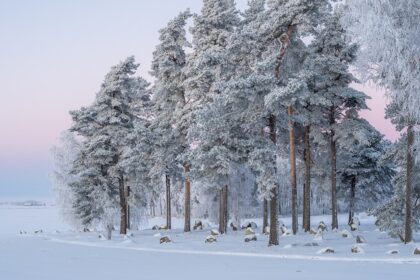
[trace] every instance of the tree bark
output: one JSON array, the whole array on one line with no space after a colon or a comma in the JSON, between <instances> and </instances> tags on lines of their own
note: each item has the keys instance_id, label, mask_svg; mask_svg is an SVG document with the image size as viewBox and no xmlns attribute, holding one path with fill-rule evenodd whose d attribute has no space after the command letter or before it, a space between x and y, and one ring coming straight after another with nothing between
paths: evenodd
<instances>
[{"instance_id":1,"label":"tree bark","mask_svg":"<svg viewBox=\"0 0 420 280\"><path fill-rule=\"evenodd\" d=\"M127 210L126 208L127 204L125 192L125 187L124 178L122 175L119 180L119 186L120 206L120 234L127 234Z\"/></svg>"},{"instance_id":2,"label":"tree bark","mask_svg":"<svg viewBox=\"0 0 420 280\"><path fill-rule=\"evenodd\" d=\"M219 231L222 235L223 234L227 233L227 198L228 188L229 187L225 186L219 190Z\"/></svg>"},{"instance_id":3,"label":"tree bark","mask_svg":"<svg viewBox=\"0 0 420 280\"><path fill-rule=\"evenodd\" d=\"M293 109L290 105L288 108L289 122L289 134L290 156L290 163L291 167L290 171L291 191L291 201L292 227L292 231L294 235L297 233L298 228L297 205L297 190L296 167L296 151L295 144L294 123L292 119L293 113Z\"/></svg>"},{"instance_id":4,"label":"tree bark","mask_svg":"<svg viewBox=\"0 0 420 280\"><path fill-rule=\"evenodd\" d=\"M330 113L330 124L331 128L330 137L330 146L331 168L331 205L332 217L332 221L331 225L333 230L338 229L337 202L337 198L336 175L336 150L335 131L333 127L335 123L335 108L331 106Z\"/></svg>"},{"instance_id":5,"label":"tree bark","mask_svg":"<svg viewBox=\"0 0 420 280\"><path fill-rule=\"evenodd\" d=\"M128 201L130 196L130 192L131 192L130 186L126 186L125 190L126 190L125 194L126 200L126 217L127 223L126 221L127 227L127 229L131 229L130 212L130 206Z\"/></svg>"},{"instance_id":6,"label":"tree bark","mask_svg":"<svg viewBox=\"0 0 420 280\"><path fill-rule=\"evenodd\" d=\"M171 228L171 187L170 178L168 174L165 175L166 187L166 226L169 231Z\"/></svg>"},{"instance_id":7,"label":"tree bark","mask_svg":"<svg viewBox=\"0 0 420 280\"><path fill-rule=\"evenodd\" d=\"M406 244L413 241L412 234L412 191L413 175L414 159L413 154L414 134L414 129L412 125L409 125L407 131L407 178L406 182L405 205L405 227L404 231L405 233L404 240Z\"/></svg>"},{"instance_id":8,"label":"tree bark","mask_svg":"<svg viewBox=\"0 0 420 280\"><path fill-rule=\"evenodd\" d=\"M190 232L191 230L190 216L191 214L191 199L190 180L189 178L190 166L187 162L185 165L184 163L185 181L185 197L184 212L185 210L184 232Z\"/></svg>"},{"instance_id":9,"label":"tree bark","mask_svg":"<svg viewBox=\"0 0 420 280\"><path fill-rule=\"evenodd\" d=\"M269 246L275 246L279 245L278 234L278 213L277 209L278 205L278 194L277 187L275 187L271 190L270 211L270 229L269 242ZM269 119L270 137L271 141L275 144L277 143L276 126L276 116L274 115L270 115ZM278 163L275 163L275 174L273 175L277 176L277 169L276 164Z\"/></svg>"},{"instance_id":10,"label":"tree bark","mask_svg":"<svg viewBox=\"0 0 420 280\"><path fill-rule=\"evenodd\" d=\"M304 127L304 151L305 173L305 181L303 191L303 227L302 227L305 232L310 232L310 220L311 212L310 208L311 178L311 156L310 135L310 131L311 127L309 125Z\"/></svg>"},{"instance_id":11,"label":"tree bark","mask_svg":"<svg viewBox=\"0 0 420 280\"><path fill-rule=\"evenodd\" d=\"M268 203L267 199L264 199L263 202L263 227L262 231L263 229L263 234L267 234L266 229L268 225Z\"/></svg>"},{"instance_id":12,"label":"tree bark","mask_svg":"<svg viewBox=\"0 0 420 280\"><path fill-rule=\"evenodd\" d=\"M350 201L349 199L349 212L348 225L351 225L352 219L354 215L355 198L356 186L356 176L353 176L351 180Z\"/></svg>"}]
</instances>

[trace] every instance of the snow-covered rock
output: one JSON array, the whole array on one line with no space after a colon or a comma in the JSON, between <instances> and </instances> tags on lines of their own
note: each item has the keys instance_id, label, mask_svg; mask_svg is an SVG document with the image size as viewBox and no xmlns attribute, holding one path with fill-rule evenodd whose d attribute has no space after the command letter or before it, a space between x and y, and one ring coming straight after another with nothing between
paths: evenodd
<instances>
[{"instance_id":1,"label":"snow-covered rock","mask_svg":"<svg viewBox=\"0 0 420 280\"><path fill-rule=\"evenodd\" d=\"M399 254L399 251L397 250L391 250L386 253L388 254L392 254L390 255Z\"/></svg>"},{"instance_id":2,"label":"snow-covered rock","mask_svg":"<svg viewBox=\"0 0 420 280\"><path fill-rule=\"evenodd\" d=\"M412 253L415 255L420 255L420 248L415 248L414 252Z\"/></svg>"},{"instance_id":3,"label":"snow-covered rock","mask_svg":"<svg viewBox=\"0 0 420 280\"><path fill-rule=\"evenodd\" d=\"M265 235L269 235L270 233L270 227L268 226L266 226L264 232Z\"/></svg>"},{"instance_id":4,"label":"snow-covered rock","mask_svg":"<svg viewBox=\"0 0 420 280\"><path fill-rule=\"evenodd\" d=\"M209 235L205 240L205 243L212 243L217 242L217 238L213 235Z\"/></svg>"},{"instance_id":5,"label":"snow-covered rock","mask_svg":"<svg viewBox=\"0 0 420 280\"><path fill-rule=\"evenodd\" d=\"M202 230L203 228L203 224L201 220L196 220L193 227L193 230Z\"/></svg>"},{"instance_id":6,"label":"snow-covered rock","mask_svg":"<svg viewBox=\"0 0 420 280\"><path fill-rule=\"evenodd\" d=\"M257 238L255 234L248 234L250 235L246 235L244 241L246 242L257 241Z\"/></svg>"},{"instance_id":7,"label":"snow-covered rock","mask_svg":"<svg viewBox=\"0 0 420 280\"><path fill-rule=\"evenodd\" d=\"M235 223L231 222L230 225L230 226L233 231L237 231L238 229L238 225Z\"/></svg>"},{"instance_id":8,"label":"snow-covered rock","mask_svg":"<svg viewBox=\"0 0 420 280\"><path fill-rule=\"evenodd\" d=\"M170 237L168 236L164 236L160 238L160 244L167 243L171 243L172 241Z\"/></svg>"},{"instance_id":9,"label":"snow-covered rock","mask_svg":"<svg viewBox=\"0 0 420 280\"><path fill-rule=\"evenodd\" d=\"M280 234L284 234L288 231L287 227L283 225L283 226L280 227Z\"/></svg>"},{"instance_id":10,"label":"snow-covered rock","mask_svg":"<svg viewBox=\"0 0 420 280\"><path fill-rule=\"evenodd\" d=\"M324 248L318 251L317 253L320 254L331 254L335 253L335 250L333 248L329 247L325 248Z\"/></svg>"},{"instance_id":11,"label":"snow-covered rock","mask_svg":"<svg viewBox=\"0 0 420 280\"><path fill-rule=\"evenodd\" d=\"M363 253L364 253L363 247L362 249L360 246L355 246L357 245L353 246L351 249L351 252L356 254Z\"/></svg>"},{"instance_id":12,"label":"snow-covered rock","mask_svg":"<svg viewBox=\"0 0 420 280\"><path fill-rule=\"evenodd\" d=\"M247 222L242 225L242 229L252 228L253 229L257 229L257 224L254 222Z\"/></svg>"},{"instance_id":13,"label":"snow-covered rock","mask_svg":"<svg viewBox=\"0 0 420 280\"><path fill-rule=\"evenodd\" d=\"M210 233L212 236L216 236L220 235L220 233L218 229L212 229Z\"/></svg>"},{"instance_id":14,"label":"snow-covered rock","mask_svg":"<svg viewBox=\"0 0 420 280\"><path fill-rule=\"evenodd\" d=\"M360 235L359 234L356 238L356 242L359 244L362 244L367 243L364 237Z\"/></svg>"},{"instance_id":15,"label":"snow-covered rock","mask_svg":"<svg viewBox=\"0 0 420 280\"><path fill-rule=\"evenodd\" d=\"M245 233L245 235L251 235L255 234L255 232L252 228L248 227L250 228L246 228Z\"/></svg>"},{"instance_id":16,"label":"snow-covered rock","mask_svg":"<svg viewBox=\"0 0 420 280\"><path fill-rule=\"evenodd\" d=\"M352 237L351 233L346 230L343 230L341 234L343 238L351 238Z\"/></svg>"}]
</instances>

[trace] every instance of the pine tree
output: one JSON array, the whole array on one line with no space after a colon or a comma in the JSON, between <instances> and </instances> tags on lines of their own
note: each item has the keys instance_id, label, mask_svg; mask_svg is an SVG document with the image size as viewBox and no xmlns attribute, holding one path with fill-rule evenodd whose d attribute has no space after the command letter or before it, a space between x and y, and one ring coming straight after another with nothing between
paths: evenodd
<instances>
[{"instance_id":1,"label":"pine tree","mask_svg":"<svg viewBox=\"0 0 420 280\"><path fill-rule=\"evenodd\" d=\"M189 46L186 36L185 26L187 20L191 15L188 10L179 14L175 19L171 20L165 28L160 31L160 43L157 47L153 55L152 70L151 74L157 79L153 89L154 117L151 127L156 139L155 147L153 149L153 159L151 171L153 177L161 178L162 174L165 176L166 190L166 202L167 228L171 230L171 178L178 173L179 160L184 152L186 145L186 131L180 126L174 126L177 122L177 118L185 105L185 92L182 85L185 79L184 70L186 63L186 58L185 47Z\"/></svg>"},{"instance_id":2,"label":"pine tree","mask_svg":"<svg viewBox=\"0 0 420 280\"><path fill-rule=\"evenodd\" d=\"M135 62L134 57L130 57L113 68L106 76L100 90L97 94L94 103L89 107L71 113L74 123L71 129L84 138L80 156L74 168L74 173L79 174L81 182L87 180L86 184L74 183L82 197L87 195L98 208L91 212L100 212L99 216L107 219L107 228L111 226L112 218L116 209L120 208L120 233L125 235L127 228L127 201L125 188L127 179L124 167L121 165L128 135L133 128L134 117L131 104L135 99L137 87L135 80L132 76L135 72L138 66ZM87 222L93 218L88 216ZM119 200L117 205L116 201L117 196ZM87 187L86 191L80 190ZM86 216L87 212L81 215Z\"/></svg>"}]
</instances>

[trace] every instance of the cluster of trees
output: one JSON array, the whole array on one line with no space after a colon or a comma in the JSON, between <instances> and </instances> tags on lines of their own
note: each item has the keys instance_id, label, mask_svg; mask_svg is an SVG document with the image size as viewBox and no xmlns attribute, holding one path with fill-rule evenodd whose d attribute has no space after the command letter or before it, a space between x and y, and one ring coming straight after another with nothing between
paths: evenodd
<instances>
[{"instance_id":1,"label":"cluster of trees","mask_svg":"<svg viewBox=\"0 0 420 280\"><path fill-rule=\"evenodd\" d=\"M73 126L63 134L63 146L54 149L56 166L54 175L64 213L77 225L85 227L100 224L110 233L117 221L122 235L145 216L166 213L166 228L171 229L171 216L185 216L184 231L191 231L191 215L219 220L219 231L226 233L229 218L237 225L243 217L263 215L264 231L269 227L269 245L278 245L278 214L291 214L293 234L298 232L298 214L302 212L302 230L310 231L312 213L331 212L331 227L338 229L338 211L347 209L350 221L354 212L387 202L377 214L381 228L401 230L407 223L395 225L397 214L399 223L413 211L413 204L405 201L420 193L407 188L417 166L412 151L415 124L410 121L407 136L394 145L384 139L380 133L359 115L360 110L367 109L365 94L350 87L358 81L349 70L359 53L370 66L379 64L371 72L395 95L388 111L390 117L401 125L406 109L400 110L406 99L399 98L401 89L408 96L413 87L407 85L407 77L388 77L397 73L382 70L384 57L376 57L351 40L356 38L363 47L362 35L371 34L366 32L355 35L357 12L352 10L360 2L370 7L369 1L352 1L333 10L328 0L250 0L246 11L238 11L233 0L205 0L200 14L182 12L160 31L160 42L153 54L151 74L154 78L153 86L135 74L139 66L131 56L110 69L92 105L72 112ZM186 28L191 18L192 41L188 40ZM409 237L407 232L400 237L407 242ZM410 217L418 225L418 214ZM343 15L351 9L353 18ZM407 204L405 215L399 209Z\"/></svg>"}]
</instances>

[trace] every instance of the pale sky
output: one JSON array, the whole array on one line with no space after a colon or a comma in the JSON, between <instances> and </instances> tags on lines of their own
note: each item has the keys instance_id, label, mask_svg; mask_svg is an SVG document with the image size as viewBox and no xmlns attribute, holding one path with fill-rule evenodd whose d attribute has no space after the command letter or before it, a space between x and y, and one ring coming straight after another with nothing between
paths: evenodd
<instances>
[{"instance_id":1,"label":"pale sky","mask_svg":"<svg viewBox=\"0 0 420 280\"><path fill-rule=\"evenodd\" d=\"M59 134L70 126L69 111L91 103L106 73L110 67L126 57L134 54L141 65L139 73L147 79L152 53L158 41L158 30L180 11L190 8L193 12L200 11L201 0L74 0L70 1L58 0L0 0L0 90L2 105L0 112L0 201L12 198L52 197L52 188L48 175L51 170L50 148L55 144ZM364 114L376 128L393 140L397 137L391 125L384 118L383 110L385 103L379 91L368 87L367 93L373 97L369 104L373 111ZM237 0L239 9L245 7L247 0Z\"/></svg>"}]
</instances>

